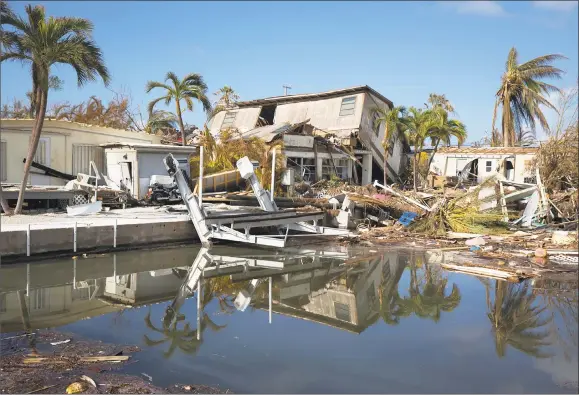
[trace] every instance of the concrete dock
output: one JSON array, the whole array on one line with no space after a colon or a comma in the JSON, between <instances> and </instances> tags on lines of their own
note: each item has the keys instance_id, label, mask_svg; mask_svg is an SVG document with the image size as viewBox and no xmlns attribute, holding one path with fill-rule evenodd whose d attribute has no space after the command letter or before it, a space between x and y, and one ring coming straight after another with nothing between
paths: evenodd
<instances>
[{"instance_id":1,"label":"concrete dock","mask_svg":"<svg viewBox=\"0 0 579 395\"><path fill-rule=\"evenodd\" d=\"M111 249L129 246L149 245L153 243L163 243L189 241L196 241L197 235L186 211L173 211L185 208L182 206L171 206L173 210L169 211L166 205L161 207L142 207L105 211L91 215L70 217L66 212L31 215L1 216L0 241L1 257L14 256L30 256L48 253L71 253L94 250Z\"/></svg>"}]
</instances>

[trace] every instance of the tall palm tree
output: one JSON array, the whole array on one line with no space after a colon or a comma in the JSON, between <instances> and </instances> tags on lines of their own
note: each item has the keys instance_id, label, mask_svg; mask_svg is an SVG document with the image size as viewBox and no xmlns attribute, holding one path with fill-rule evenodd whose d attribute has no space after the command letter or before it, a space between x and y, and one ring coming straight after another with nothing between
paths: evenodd
<instances>
[{"instance_id":1,"label":"tall palm tree","mask_svg":"<svg viewBox=\"0 0 579 395\"><path fill-rule=\"evenodd\" d=\"M149 115L152 116L156 104L163 100L167 106L173 101L175 102L177 119L181 130L182 140L182 145L186 145L185 128L182 115L181 100L185 101L186 107L189 111L193 111L193 99L198 100L202 105L204 110L208 116L211 114L211 104L207 96L207 87L202 76L195 73L187 74L181 81L174 72L168 72L165 78L165 83L153 81L149 81L146 86L146 92L149 93L156 88L160 88L165 90L165 95L155 99L150 102L148 108Z\"/></svg>"},{"instance_id":2,"label":"tall palm tree","mask_svg":"<svg viewBox=\"0 0 579 395\"><path fill-rule=\"evenodd\" d=\"M540 80L546 78L553 78L560 79L564 71L552 66L552 61L566 58L561 55L553 54L541 56L522 64L518 63L518 51L513 47L509 52L504 73L501 80L501 85L496 94L496 100L494 110L491 130L494 130L498 107L502 105L502 127L503 143L505 147L514 146L516 133L527 125L534 131L537 120L545 131L550 131L548 123L540 107L541 105L557 111L554 105L544 97L552 92L561 92L558 88Z\"/></svg>"},{"instance_id":3,"label":"tall palm tree","mask_svg":"<svg viewBox=\"0 0 579 395\"><path fill-rule=\"evenodd\" d=\"M443 109L452 114L456 113L454 107L452 104L446 97L445 94L438 95L440 94L430 93L426 105L427 108L434 108L438 107Z\"/></svg>"},{"instance_id":4,"label":"tall palm tree","mask_svg":"<svg viewBox=\"0 0 579 395\"><path fill-rule=\"evenodd\" d=\"M387 156L390 148L390 144L392 144L399 138L403 137L404 127L404 121L406 114L406 108L403 106L399 106L391 109L387 108L374 108L374 112L377 116L374 127L377 128L384 122L384 135L382 143L384 150L384 185L387 185Z\"/></svg>"},{"instance_id":5,"label":"tall palm tree","mask_svg":"<svg viewBox=\"0 0 579 395\"><path fill-rule=\"evenodd\" d=\"M1 10L1 20L2 34L0 38L2 49L0 56L0 61L12 60L30 64L32 72L35 120L28 152L24 168L24 174L16 207L14 211L17 215L21 212L31 164L38 146L46 113L50 78L50 69L55 64L67 64L74 68L77 76L78 87L83 86L86 82L95 80L100 76L104 83L108 84L110 77L104 62L101 50L92 39L93 24L87 19L69 17L47 18L43 7L27 5L25 9L27 19L17 15L4 4Z\"/></svg>"},{"instance_id":6,"label":"tall palm tree","mask_svg":"<svg viewBox=\"0 0 579 395\"><path fill-rule=\"evenodd\" d=\"M229 86L225 85L213 94L219 97L216 103L216 107L221 106L225 108L229 108L239 99L239 95Z\"/></svg>"},{"instance_id":7,"label":"tall palm tree","mask_svg":"<svg viewBox=\"0 0 579 395\"><path fill-rule=\"evenodd\" d=\"M438 114L434 110L430 109L425 110L412 107L410 107L408 114L405 119L404 124L404 129L406 138L410 145L414 146L414 151L413 161L414 167L413 171L414 191L418 191L417 190L418 160L423 149L426 139L430 137L433 130L438 124L440 122Z\"/></svg>"},{"instance_id":8,"label":"tall palm tree","mask_svg":"<svg viewBox=\"0 0 579 395\"><path fill-rule=\"evenodd\" d=\"M530 289L528 283L514 284L496 279L494 289L494 299L491 303L489 288L487 286L487 299L488 317L491 323L495 341L497 355L503 358L506 354L506 349L508 345L520 351L537 358L549 356L541 348L551 344L548 338L550 334L547 330L539 330L549 324L553 317L544 315L546 307L541 307L536 304L536 297Z\"/></svg>"},{"instance_id":9,"label":"tall palm tree","mask_svg":"<svg viewBox=\"0 0 579 395\"><path fill-rule=\"evenodd\" d=\"M449 112L441 107L434 107L433 112L438 118L438 121L429 132L434 149L431 155L428 165L428 170L441 142L447 146L451 144L451 138L456 138L459 147L463 144L467 136L466 126L460 121L453 119L449 119Z\"/></svg>"}]
</instances>

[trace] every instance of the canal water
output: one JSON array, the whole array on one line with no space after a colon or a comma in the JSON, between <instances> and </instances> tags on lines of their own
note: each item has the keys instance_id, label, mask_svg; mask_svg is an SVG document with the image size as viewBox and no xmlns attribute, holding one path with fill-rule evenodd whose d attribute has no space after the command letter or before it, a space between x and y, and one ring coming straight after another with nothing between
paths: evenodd
<instances>
[{"instance_id":1,"label":"canal water","mask_svg":"<svg viewBox=\"0 0 579 395\"><path fill-rule=\"evenodd\" d=\"M233 247L215 247L210 250L191 247L119 253L0 267L0 317L2 334L47 328L70 332L80 337L118 344L137 344L142 350L133 356L138 362L125 366L125 373L151 376L153 384L164 387L179 382L223 387L237 393L457 393L576 393L578 376L577 284L545 280L515 284L442 271L437 265L427 264L423 253L309 245L274 251Z\"/></svg>"}]
</instances>

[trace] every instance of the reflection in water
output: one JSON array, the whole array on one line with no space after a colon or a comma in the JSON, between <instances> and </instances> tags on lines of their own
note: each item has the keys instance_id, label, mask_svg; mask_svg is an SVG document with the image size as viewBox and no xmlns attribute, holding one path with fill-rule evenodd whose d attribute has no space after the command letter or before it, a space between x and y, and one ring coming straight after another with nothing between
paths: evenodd
<instances>
[{"instance_id":1,"label":"reflection in water","mask_svg":"<svg viewBox=\"0 0 579 395\"><path fill-rule=\"evenodd\" d=\"M239 351L227 341L235 336L249 337L246 332L238 332L237 322L248 312L269 311L269 323L274 315L287 317L293 324L292 329L286 329L287 321L281 327L251 318L251 331L267 331L277 338L272 342L282 345L288 342L291 351L305 360L328 357L339 351L335 344L311 354L300 343L309 341L313 322L316 329L331 327L328 338L339 339L349 355L367 342L403 342L404 347L398 351L395 344L388 345L397 361L404 361L404 354L421 340L434 353L445 352L429 336L439 331L450 333L460 320L485 325L484 346L479 358L494 344L493 358L515 359L517 369L525 369L519 358L533 358L535 370L549 373L557 384L564 387L576 380L577 352L577 284L542 280L518 284L449 274L436 265L426 263L419 252L404 254L394 251L386 251L363 260L352 251L295 249L287 252L213 248L210 252L204 248L171 251L171 259L159 252L117 254L90 259L24 266L4 266L0 268L0 316L2 333L61 326L77 322L87 317L110 316L114 322L123 312L123 320L131 321L138 317L138 327L130 327L131 335L138 334L146 348L167 358L166 363L182 363L184 358L206 358L207 349L222 353L233 352L235 361L256 358L251 347ZM375 363L364 355L358 355L360 369L371 371ZM124 330L119 325L112 330L102 326L98 330L109 333ZM437 323L426 334L421 326L426 322ZM283 361L287 356L271 354L275 361ZM360 386L360 391L376 392L375 388ZM298 341L293 334L296 330L304 332ZM205 375L210 367L199 362ZM142 315L137 310L125 308L142 306ZM320 392L336 390L329 385ZM311 326L298 326L304 320ZM326 339L317 339L316 343L324 344ZM453 320L440 319L452 315Z\"/></svg>"},{"instance_id":2,"label":"reflection in water","mask_svg":"<svg viewBox=\"0 0 579 395\"><path fill-rule=\"evenodd\" d=\"M487 295L488 317L491 323L494 336L497 355L501 358L505 356L508 345L520 351L537 358L543 358L551 355L543 350L551 344L548 325L553 319L552 314L546 314L547 306L537 304L536 296L532 292L528 282L520 283L509 283L505 281L494 280L494 297L491 302L491 293L490 286L487 281Z\"/></svg>"}]
</instances>

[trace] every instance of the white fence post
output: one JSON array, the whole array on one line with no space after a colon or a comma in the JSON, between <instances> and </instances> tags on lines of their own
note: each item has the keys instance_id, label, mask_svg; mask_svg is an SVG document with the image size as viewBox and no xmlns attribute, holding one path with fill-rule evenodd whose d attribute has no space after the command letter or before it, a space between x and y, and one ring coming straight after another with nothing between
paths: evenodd
<instances>
[{"instance_id":1,"label":"white fence post","mask_svg":"<svg viewBox=\"0 0 579 395\"><path fill-rule=\"evenodd\" d=\"M271 196L270 196L272 203L274 200L274 196L275 176L276 148L274 147L272 155L272 165L271 184L270 192Z\"/></svg>"},{"instance_id":2,"label":"white fence post","mask_svg":"<svg viewBox=\"0 0 579 395\"><path fill-rule=\"evenodd\" d=\"M116 248L117 244L117 231L118 219L115 219L114 226L114 236L113 247Z\"/></svg>"},{"instance_id":3,"label":"white fence post","mask_svg":"<svg viewBox=\"0 0 579 395\"><path fill-rule=\"evenodd\" d=\"M31 233L30 228L31 230L31 224L28 224L27 227L27 246L26 244L27 252L27 256L30 256Z\"/></svg>"},{"instance_id":4,"label":"white fence post","mask_svg":"<svg viewBox=\"0 0 579 395\"><path fill-rule=\"evenodd\" d=\"M73 243L73 249L76 254L77 250L77 222L74 223L73 238L74 242Z\"/></svg>"},{"instance_id":5,"label":"white fence post","mask_svg":"<svg viewBox=\"0 0 579 395\"><path fill-rule=\"evenodd\" d=\"M272 321L272 277L269 277L269 322L271 325Z\"/></svg>"}]
</instances>

